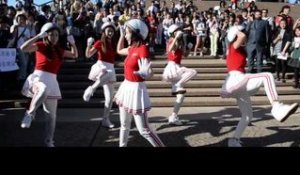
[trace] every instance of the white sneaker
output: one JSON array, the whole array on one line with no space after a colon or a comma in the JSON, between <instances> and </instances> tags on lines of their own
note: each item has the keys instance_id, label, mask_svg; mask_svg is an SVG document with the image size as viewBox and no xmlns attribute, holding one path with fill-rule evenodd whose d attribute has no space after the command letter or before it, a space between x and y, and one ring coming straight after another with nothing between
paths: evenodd
<instances>
[{"instance_id":1,"label":"white sneaker","mask_svg":"<svg viewBox=\"0 0 300 175\"><path fill-rule=\"evenodd\" d=\"M92 97L94 92L92 86L89 86L85 91L83 96L83 100L87 102L89 102L90 98Z\"/></svg>"},{"instance_id":2,"label":"white sneaker","mask_svg":"<svg viewBox=\"0 0 300 175\"><path fill-rule=\"evenodd\" d=\"M173 116L169 116L168 121L169 125L177 125L178 126L183 125L183 122L176 116L177 117Z\"/></svg>"},{"instance_id":3,"label":"white sneaker","mask_svg":"<svg viewBox=\"0 0 300 175\"><path fill-rule=\"evenodd\" d=\"M24 115L23 119L21 123L21 128L29 128L31 125L32 119L33 121L33 116L32 116L26 111Z\"/></svg>"},{"instance_id":4,"label":"white sneaker","mask_svg":"<svg viewBox=\"0 0 300 175\"><path fill-rule=\"evenodd\" d=\"M228 147L242 147L241 143L243 143L239 140L241 139L234 138L230 138L228 141Z\"/></svg>"},{"instance_id":5,"label":"white sneaker","mask_svg":"<svg viewBox=\"0 0 300 175\"><path fill-rule=\"evenodd\" d=\"M271 112L275 119L279 121L279 122L283 122L292 114L296 111L299 105L298 103L295 103L291 105L289 105L281 103L275 103L272 108Z\"/></svg>"},{"instance_id":6,"label":"white sneaker","mask_svg":"<svg viewBox=\"0 0 300 175\"><path fill-rule=\"evenodd\" d=\"M55 147L54 142L55 141L46 141L45 144L46 147Z\"/></svg>"},{"instance_id":7,"label":"white sneaker","mask_svg":"<svg viewBox=\"0 0 300 175\"><path fill-rule=\"evenodd\" d=\"M109 119L103 119L101 124L102 124L103 127L110 128L111 129L115 127L116 126L112 123L111 122Z\"/></svg>"}]
</instances>

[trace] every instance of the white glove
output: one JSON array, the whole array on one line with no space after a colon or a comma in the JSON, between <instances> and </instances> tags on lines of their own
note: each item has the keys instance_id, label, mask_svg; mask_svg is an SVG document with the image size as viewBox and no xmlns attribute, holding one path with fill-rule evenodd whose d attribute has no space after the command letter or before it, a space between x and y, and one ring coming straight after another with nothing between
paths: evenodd
<instances>
[{"instance_id":1,"label":"white glove","mask_svg":"<svg viewBox=\"0 0 300 175\"><path fill-rule=\"evenodd\" d=\"M188 43L187 47L189 48L187 49L192 49L193 48L193 44L192 43Z\"/></svg>"},{"instance_id":2,"label":"white glove","mask_svg":"<svg viewBox=\"0 0 300 175\"><path fill-rule=\"evenodd\" d=\"M39 33L38 36L41 40L42 39L48 36L48 33L46 32L41 32L43 33Z\"/></svg>"},{"instance_id":3,"label":"white glove","mask_svg":"<svg viewBox=\"0 0 300 175\"><path fill-rule=\"evenodd\" d=\"M73 45L75 44L75 40L73 36L72 35L68 35L70 36L67 36L67 39L70 44Z\"/></svg>"},{"instance_id":4,"label":"white glove","mask_svg":"<svg viewBox=\"0 0 300 175\"><path fill-rule=\"evenodd\" d=\"M87 46L92 46L92 45L94 42L94 38L93 37L89 37L87 41Z\"/></svg>"},{"instance_id":5,"label":"white glove","mask_svg":"<svg viewBox=\"0 0 300 175\"><path fill-rule=\"evenodd\" d=\"M122 37L126 36L125 35L125 25L120 25L120 29L119 27L120 31L121 38Z\"/></svg>"},{"instance_id":6,"label":"white glove","mask_svg":"<svg viewBox=\"0 0 300 175\"><path fill-rule=\"evenodd\" d=\"M176 31L176 38L180 38L183 34L183 32L182 31L178 31L177 33Z\"/></svg>"},{"instance_id":7,"label":"white glove","mask_svg":"<svg viewBox=\"0 0 300 175\"><path fill-rule=\"evenodd\" d=\"M134 74L141 76L144 79L146 79L150 77L151 75L150 68L152 63L147 60L149 59L143 58L142 58L138 60L139 71L134 71Z\"/></svg>"}]
</instances>

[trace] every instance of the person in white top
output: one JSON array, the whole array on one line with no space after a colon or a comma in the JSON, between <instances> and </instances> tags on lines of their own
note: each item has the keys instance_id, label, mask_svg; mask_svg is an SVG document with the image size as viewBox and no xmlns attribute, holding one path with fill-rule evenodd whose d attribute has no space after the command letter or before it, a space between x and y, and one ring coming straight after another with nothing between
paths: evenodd
<instances>
[{"instance_id":1,"label":"person in white top","mask_svg":"<svg viewBox=\"0 0 300 175\"><path fill-rule=\"evenodd\" d=\"M162 23L163 27L164 39L165 37L166 44L169 38L168 31L168 30L171 25L175 23L174 22L173 18L171 18L171 14L167 12L167 16L166 14L165 18Z\"/></svg>"},{"instance_id":2,"label":"person in white top","mask_svg":"<svg viewBox=\"0 0 300 175\"><path fill-rule=\"evenodd\" d=\"M210 55L215 57L216 55L217 57L217 44L219 36L218 27L219 26L218 23L216 16L213 14L211 18L207 22L209 28L210 34L209 32L210 42L210 47L211 53Z\"/></svg>"},{"instance_id":3,"label":"person in white top","mask_svg":"<svg viewBox=\"0 0 300 175\"><path fill-rule=\"evenodd\" d=\"M25 14L21 13L16 16L17 25L14 25L10 28L12 28L12 33L16 41L16 45L10 43L11 47L15 47L17 49L18 61L17 59L20 68L18 74L17 79L21 81L24 81L26 78L28 74L28 70L27 72L29 60L28 59L28 54L20 50L21 45L31 37L29 29L27 28L26 21L27 18Z\"/></svg>"}]
</instances>

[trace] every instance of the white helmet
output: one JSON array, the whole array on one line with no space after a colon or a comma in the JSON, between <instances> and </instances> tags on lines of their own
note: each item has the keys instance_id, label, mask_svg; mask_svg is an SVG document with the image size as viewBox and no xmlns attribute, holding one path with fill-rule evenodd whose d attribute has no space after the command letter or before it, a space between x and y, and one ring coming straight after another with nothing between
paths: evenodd
<instances>
[{"instance_id":1,"label":"white helmet","mask_svg":"<svg viewBox=\"0 0 300 175\"><path fill-rule=\"evenodd\" d=\"M102 24L101 29L103 31L106 29L104 28L111 27L115 30L116 30L116 26L111 22L106 22Z\"/></svg>"},{"instance_id":2,"label":"white helmet","mask_svg":"<svg viewBox=\"0 0 300 175\"><path fill-rule=\"evenodd\" d=\"M238 26L233 26L228 30L227 34L227 38L229 42L233 42L236 37L238 32L243 30L244 27L240 25L236 25Z\"/></svg>"},{"instance_id":3,"label":"white helmet","mask_svg":"<svg viewBox=\"0 0 300 175\"><path fill-rule=\"evenodd\" d=\"M172 34L173 33L180 28L180 26L176 24L172 24L168 29L168 35L171 36Z\"/></svg>"},{"instance_id":4,"label":"white helmet","mask_svg":"<svg viewBox=\"0 0 300 175\"><path fill-rule=\"evenodd\" d=\"M51 31L49 30L55 29L59 30L58 26L54 23L49 22L45 24L44 24L41 29L41 33Z\"/></svg>"},{"instance_id":5,"label":"white helmet","mask_svg":"<svg viewBox=\"0 0 300 175\"><path fill-rule=\"evenodd\" d=\"M144 41L147 38L149 30L148 31L148 26L142 21L138 19L132 19L128 21L125 24L125 26L130 28L131 29L137 34L141 36Z\"/></svg>"}]
</instances>

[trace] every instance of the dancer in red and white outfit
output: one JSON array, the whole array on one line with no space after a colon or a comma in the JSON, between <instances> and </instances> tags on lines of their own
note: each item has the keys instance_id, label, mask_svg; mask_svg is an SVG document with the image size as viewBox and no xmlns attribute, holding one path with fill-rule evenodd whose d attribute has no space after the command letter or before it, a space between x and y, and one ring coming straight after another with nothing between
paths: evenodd
<instances>
[{"instance_id":1,"label":"dancer in red and white outfit","mask_svg":"<svg viewBox=\"0 0 300 175\"><path fill-rule=\"evenodd\" d=\"M102 32L102 36L100 40L96 41L96 43L92 46L94 39L89 37L86 50L86 57L89 58L97 52L98 54L98 60L92 67L88 78L93 81L95 81L95 83L87 88L84 93L83 97L84 101L88 102L93 94L99 86L103 86L104 93L105 99L105 105L104 109L103 116L102 126L110 128L114 128L114 124L109 120L110 115L110 111L112 106L114 89L114 83L116 82L116 78L114 66L116 54L115 48L113 45L112 39L114 35L116 29L115 25L111 22L105 22L101 28Z\"/></svg>"},{"instance_id":2,"label":"dancer in red and white outfit","mask_svg":"<svg viewBox=\"0 0 300 175\"><path fill-rule=\"evenodd\" d=\"M121 124L120 131L120 139L119 146L122 147L127 146L128 139L131 125L132 116L134 117L135 123L138 130L141 135L151 143L154 147L163 146L164 145L157 135L153 132L148 123L147 111L151 109L150 99L148 94L146 85L144 81L149 78L153 75L151 66L151 62L149 60L149 49L144 43L144 42L148 35L148 28L144 22L138 19L132 19L127 21L125 25L125 36L122 27L121 30L121 35L117 46L117 50L118 54L127 56L124 62L124 69L125 79L120 86L118 91L115 96L115 101L119 107L120 113L120 120ZM124 48L124 41L125 37L128 42L129 46L130 47Z\"/></svg>"},{"instance_id":3,"label":"dancer in red and white outfit","mask_svg":"<svg viewBox=\"0 0 300 175\"><path fill-rule=\"evenodd\" d=\"M53 23L46 23L41 29L41 33L27 41L21 46L21 50L25 52L36 52L36 60L35 69L33 73L29 75L24 85L22 90L22 94L28 97L32 98L30 106L28 110L26 111L23 119L21 125L22 128L29 128L38 108L43 104L43 108L46 115L46 126L45 143L47 147L54 147L54 140L53 140L55 128L56 120L57 103L58 99L61 99L61 94L59 86L57 80L57 75L65 57L72 58L77 58L78 54L74 39L70 34L67 39L71 46L71 51L65 50L60 47L58 43L59 39L59 28ZM38 42L39 39L43 39L43 41Z\"/></svg>"},{"instance_id":4,"label":"dancer in red and white outfit","mask_svg":"<svg viewBox=\"0 0 300 175\"><path fill-rule=\"evenodd\" d=\"M255 94L261 86L264 86L265 91L270 102L272 106L271 113L276 120L282 122L288 118L292 114L296 111L298 107L297 103L290 105L283 104L279 102L273 75L271 73L267 73L245 74L246 54L243 46L246 40L246 36L242 31L241 33L242 27L240 26L234 26L229 29L227 37L228 37L229 45L228 55L226 60L227 62L228 75L222 88L221 95L224 99L225 98L231 97L236 99L241 112L242 117L239 122L235 131L233 138L229 138L228 145L230 147L241 147L240 137L251 120L253 116L252 106L250 96Z\"/></svg>"},{"instance_id":5,"label":"dancer in red and white outfit","mask_svg":"<svg viewBox=\"0 0 300 175\"><path fill-rule=\"evenodd\" d=\"M167 45L167 53L168 63L164 70L163 75L163 80L172 83L172 95L176 95L176 102L174 106L173 112L171 116L169 116L168 122L172 125L181 125L183 124L182 120L179 120L178 115L178 113L183 102L186 91L183 87L184 85L185 84L197 74L196 70L188 68L181 66L181 61L184 54L188 55L186 51L182 36L183 36L183 33L180 28L181 27L176 24L174 24L169 27L168 32L170 38ZM189 46L190 49L193 46Z\"/></svg>"}]
</instances>

